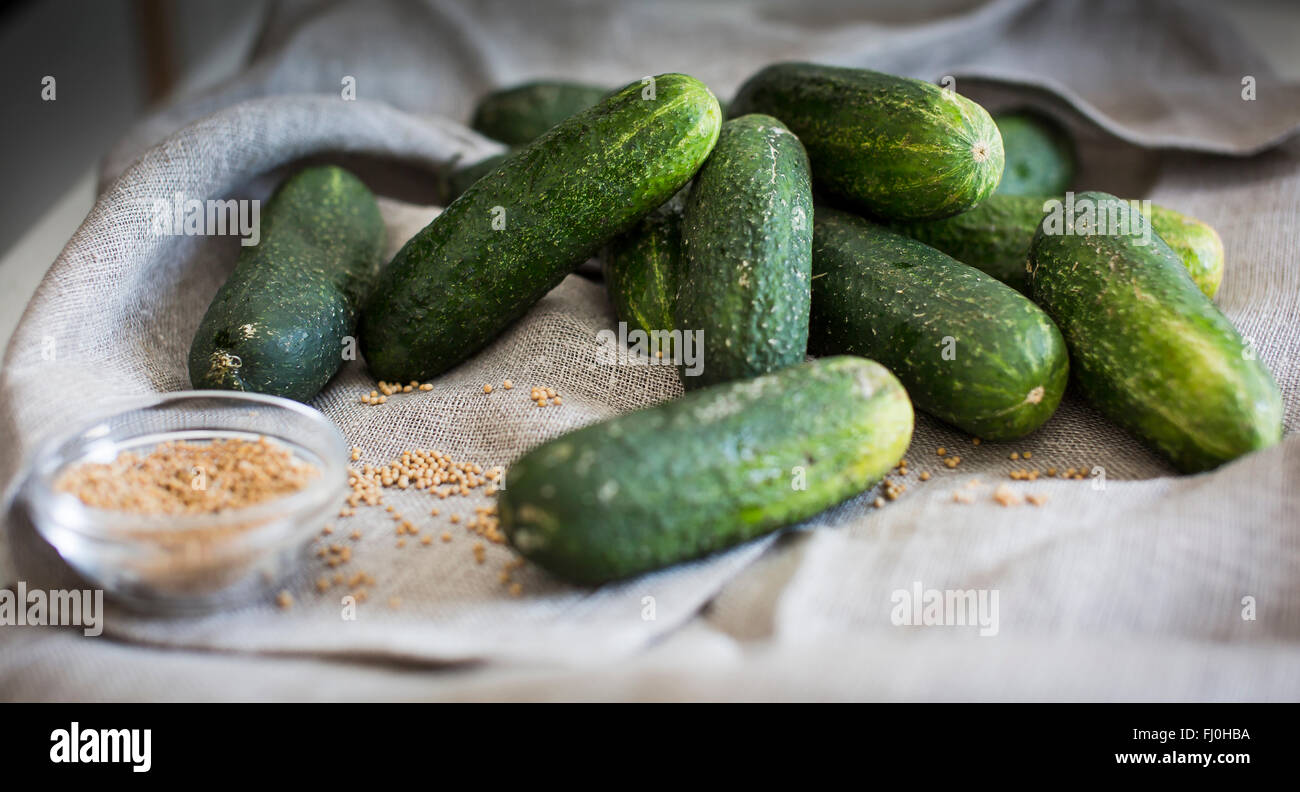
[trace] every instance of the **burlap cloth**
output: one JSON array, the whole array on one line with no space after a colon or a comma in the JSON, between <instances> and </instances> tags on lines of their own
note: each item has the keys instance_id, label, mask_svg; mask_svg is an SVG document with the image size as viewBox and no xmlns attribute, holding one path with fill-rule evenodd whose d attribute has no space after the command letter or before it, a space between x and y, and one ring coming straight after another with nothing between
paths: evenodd
<instances>
[{"instance_id":1,"label":"burlap cloth","mask_svg":"<svg viewBox=\"0 0 1300 792\"><path fill-rule=\"evenodd\" d=\"M99 640L66 630L0 627L0 694L7 698L1037 698L1296 698L1300 690L1300 443L1291 433L1280 446L1203 476L1183 477L1079 401L1069 397L1046 427L1019 443L986 445L920 417L906 495L880 510L869 492L792 531L707 560L598 590L570 588L529 567L515 574L525 593L513 599L496 577L511 553L494 545L478 566L461 531L453 544L399 549L385 512L363 509L339 529L362 528L353 563L377 579L357 621L341 621L337 593L316 595L306 574L294 583L297 605L285 613L268 601L206 618L158 619L111 609ZM382 196L392 251L430 219L439 169L497 149L459 124L483 90L529 78L560 76L614 85L669 70L696 74L724 98L763 63L791 58L867 66L936 80L953 75L958 90L994 107L1025 102L1054 107L1080 135L1085 164L1080 186L1148 198L1213 223L1226 244L1227 273L1218 301L1279 379L1290 432L1297 416L1300 170L1292 133L1300 122L1300 86L1285 84L1211 12L1164 3L915 3L870 12L830 3L454 3L281 3L268 20L251 63L238 79L148 117L104 159L100 200L42 282L7 350L0 417L8 442L0 477L9 484L39 438L139 395L188 387L184 356L199 318L238 254L235 238L154 237L146 219L157 196L264 198L284 172L320 157L352 166ZM315 402L374 463L412 447L432 447L483 465L505 464L536 443L575 427L678 394L670 368L600 365L595 334L615 322L599 283L575 274L484 352L436 381L434 390L367 408L357 398L374 386L361 364L350 364ZM995 589L1000 593L999 634L982 639L971 627L894 627L890 593L918 582L935 589ZM35 588L78 585L21 520L10 519L0 573ZM1104 467L1106 482L1042 480L1016 488L1048 497L1044 506L999 507L988 494L1027 449L1038 467ZM426 531L451 529L446 516L488 502L479 495L430 517L428 495L389 496ZM565 406L531 410L524 386L557 387ZM479 386L507 378L524 387L484 398ZM955 471L939 465L939 445L965 460ZM341 79L355 77L358 101L340 99ZM1254 102L1240 96L1245 75L1257 82ZM952 499L973 478L974 504ZM1243 597L1255 598L1255 619L1243 619Z\"/></svg>"}]
</instances>

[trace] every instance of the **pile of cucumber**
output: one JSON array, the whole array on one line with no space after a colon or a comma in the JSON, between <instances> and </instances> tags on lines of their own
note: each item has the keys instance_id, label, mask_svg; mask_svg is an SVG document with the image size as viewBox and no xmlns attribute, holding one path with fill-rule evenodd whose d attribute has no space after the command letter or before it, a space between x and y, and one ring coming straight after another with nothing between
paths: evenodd
<instances>
[{"instance_id":1,"label":"pile of cucumber","mask_svg":"<svg viewBox=\"0 0 1300 792\"><path fill-rule=\"evenodd\" d=\"M1158 206L1146 216L1115 196L1087 192L1071 198L1123 223L1129 233L1058 233L1045 210L1073 183L1076 157L1068 133L1046 117L1022 110L995 117L960 94L920 81L858 69L778 63L751 77L724 113L707 86L684 74L663 74L618 89L552 82L528 84L486 96L474 114L473 126L513 147L507 154L465 167L446 181L455 200L379 271L383 227L372 195L341 168L312 168L290 179L273 199L261 245L248 250L204 317L190 355L195 386L257 390L305 400L317 394L343 361L337 348L355 333L377 379L400 382L436 377L482 349L591 255L601 254L607 289L620 321L649 334L677 330L702 339L702 367L678 366L686 396L564 435L529 451L510 468L499 505L502 528L518 551L564 579L595 585L691 560L809 517L873 486L903 457L913 435L913 407L986 440L1021 438L1051 418L1069 382L1098 409L1188 472L1206 470L1279 441L1282 399L1271 375L1212 301L1223 274L1223 246L1211 227Z\"/></svg>"}]
</instances>

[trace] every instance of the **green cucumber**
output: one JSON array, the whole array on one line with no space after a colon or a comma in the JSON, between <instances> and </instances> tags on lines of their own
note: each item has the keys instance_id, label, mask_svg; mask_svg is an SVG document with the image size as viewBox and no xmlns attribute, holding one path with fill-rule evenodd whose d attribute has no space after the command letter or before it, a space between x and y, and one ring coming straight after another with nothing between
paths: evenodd
<instances>
[{"instance_id":1,"label":"green cucumber","mask_svg":"<svg viewBox=\"0 0 1300 792\"><path fill-rule=\"evenodd\" d=\"M359 308L370 289L383 253L385 227L374 196L360 180L339 166L310 167L284 181L261 216L262 232L258 245L244 248L232 274L218 291L198 327L187 359L190 378L194 388L251 391L306 401L315 396L339 369L354 338Z\"/></svg>"},{"instance_id":2,"label":"green cucumber","mask_svg":"<svg viewBox=\"0 0 1300 792\"><path fill-rule=\"evenodd\" d=\"M529 143L562 121L598 103L611 92L609 88L565 81L536 81L491 92L480 100L474 112L470 125L474 130L508 145L521 145Z\"/></svg>"},{"instance_id":3,"label":"green cucumber","mask_svg":"<svg viewBox=\"0 0 1300 792\"><path fill-rule=\"evenodd\" d=\"M958 94L926 82L866 70L793 63L768 66L745 82L731 106L731 116L763 112L782 120L806 147L818 189L856 209L890 220L932 219L957 214L977 204L997 188L1003 168L1003 143L992 118L980 105Z\"/></svg>"},{"instance_id":4,"label":"green cucumber","mask_svg":"<svg viewBox=\"0 0 1300 792\"><path fill-rule=\"evenodd\" d=\"M999 129L1003 142L1005 162L1001 180L996 192L1000 194L1034 196L1060 194L1068 190L1073 182L1076 172L1076 155L1072 136L1062 125L1050 117L1033 110L1019 110L994 114L993 118Z\"/></svg>"},{"instance_id":5,"label":"green cucumber","mask_svg":"<svg viewBox=\"0 0 1300 792\"><path fill-rule=\"evenodd\" d=\"M669 360L676 351L668 334L676 327L674 308L682 262L681 242L681 224L685 203L684 189L644 219L631 230L611 241L602 252L602 266L606 289L618 319L628 325L629 330L641 330L650 338L668 339L667 345L661 341L658 351Z\"/></svg>"},{"instance_id":6,"label":"green cucumber","mask_svg":"<svg viewBox=\"0 0 1300 792\"><path fill-rule=\"evenodd\" d=\"M1044 206L1052 198L1010 195L997 193L967 212L941 220L907 223L891 223L890 228L941 250L964 263L977 268L1023 293L1028 294L1027 256L1034 234L1046 211ZM1223 247L1217 233L1205 223L1160 206L1152 206L1150 219L1153 228L1179 255L1192 278L1207 296L1214 297L1223 276L1224 262Z\"/></svg>"},{"instance_id":7,"label":"green cucumber","mask_svg":"<svg viewBox=\"0 0 1300 792\"><path fill-rule=\"evenodd\" d=\"M815 354L854 354L872 357L891 369L904 384L917 408L979 437L995 440L1016 438L1035 430L1055 412L1068 380L1068 358L1061 334L1042 310L1014 290L932 248L859 217L819 206L815 218L813 299L810 350Z\"/></svg>"},{"instance_id":8,"label":"green cucumber","mask_svg":"<svg viewBox=\"0 0 1300 792\"><path fill-rule=\"evenodd\" d=\"M1069 347L1075 379L1081 391L1098 410L1165 456L1182 472L1203 471L1278 442L1282 431L1282 404L1277 384L1231 323L1197 287L1174 251L1157 235L1147 233L1147 219L1130 204L1106 193L1086 192L1074 198L1075 232L1088 228L1093 234L1064 233L1063 217L1047 215L1034 236L1029 259L1032 296L1057 322ZM1099 227L1101 217L1115 218L1119 226ZM1100 233L1128 229L1131 233Z\"/></svg>"},{"instance_id":9,"label":"green cucumber","mask_svg":"<svg viewBox=\"0 0 1300 792\"><path fill-rule=\"evenodd\" d=\"M807 157L798 139L778 119L753 113L724 123L715 149L693 182L682 222L682 268L675 307L676 326L684 332L701 332L703 366L679 366L683 386L691 389L764 374L805 360L810 302L812 199Z\"/></svg>"},{"instance_id":10,"label":"green cucumber","mask_svg":"<svg viewBox=\"0 0 1300 792\"><path fill-rule=\"evenodd\" d=\"M1217 293L1223 279L1225 255L1222 240L1213 227L1206 223L1163 206L1151 205L1149 220L1153 229L1177 254L1195 283L1206 296L1213 298Z\"/></svg>"},{"instance_id":11,"label":"green cucumber","mask_svg":"<svg viewBox=\"0 0 1300 792\"><path fill-rule=\"evenodd\" d=\"M721 121L717 101L702 83L686 75L668 74L657 77L652 94L639 81L559 124L472 185L399 251L382 275L362 315L361 339L366 359L375 377L393 381L424 379L440 374L480 350L605 244L671 197L691 178L714 146Z\"/></svg>"},{"instance_id":12,"label":"green cucumber","mask_svg":"<svg viewBox=\"0 0 1300 792\"><path fill-rule=\"evenodd\" d=\"M907 450L913 430L913 410L903 387L882 365L858 358L836 357L805 363L771 374L691 392L684 397L579 429L531 450L510 467L499 501L500 524L507 538L521 554L561 578L582 584L596 584L631 576L710 554L810 517L869 488L897 464Z\"/></svg>"}]
</instances>

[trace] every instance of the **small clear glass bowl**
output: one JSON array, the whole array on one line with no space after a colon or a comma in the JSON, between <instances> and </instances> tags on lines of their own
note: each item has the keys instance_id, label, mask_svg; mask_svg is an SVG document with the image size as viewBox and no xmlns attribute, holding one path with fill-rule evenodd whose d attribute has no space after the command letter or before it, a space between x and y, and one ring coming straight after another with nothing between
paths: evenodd
<instances>
[{"instance_id":1,"label":"small clear glass bowl","mask_svg":"<svg viewBox=\"0 0 1300 792\"><path fill-rule=\"evenodd\" d=\"M44 444L32 458L22 493L34 527L80 575L123 603L140 609L169 612L204 611L239 603L269 592L307 559L306 546L344 502L347 489L347 444L337 427L320 412L297 402L267 395L223 391L185 391L166 394ZM64 471L84 462L107 463L126 450L147 453L160 443L172 441L200 442L236 438L253 442L264 435L319 471L302 490L254 505L207 514L155 515L93 507L54 486Z\"/></svg>"}]
</instances>

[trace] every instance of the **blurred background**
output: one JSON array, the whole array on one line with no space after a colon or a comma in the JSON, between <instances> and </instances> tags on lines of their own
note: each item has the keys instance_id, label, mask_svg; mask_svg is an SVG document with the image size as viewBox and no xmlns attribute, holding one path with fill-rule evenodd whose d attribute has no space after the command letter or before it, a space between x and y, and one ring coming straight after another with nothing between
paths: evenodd
<instances>
[{"instance_id":1,"label":"blurred background","mask_svg":"<svg viewBox=\"0 0 1300 792\"><path fill-rule=\"evenodd\" d=\"M4 211L0 213L0 345L6 342L33 289L94 203L96 162L151 106L201 91L237 73L254 47L262 21L273 0L10 0L0 3L0 98L4 119L0 166L5 178ZM1280 77L1300 80L1300 17L1295 0L1237 0L1217 6L1274 66ZM43 76L56 75L57 102L41 101ZM906 16L906 3L881 3L880 17ZM952 0L954 10L981 4L975 0Z\"/></svg>"}]
</instances>

